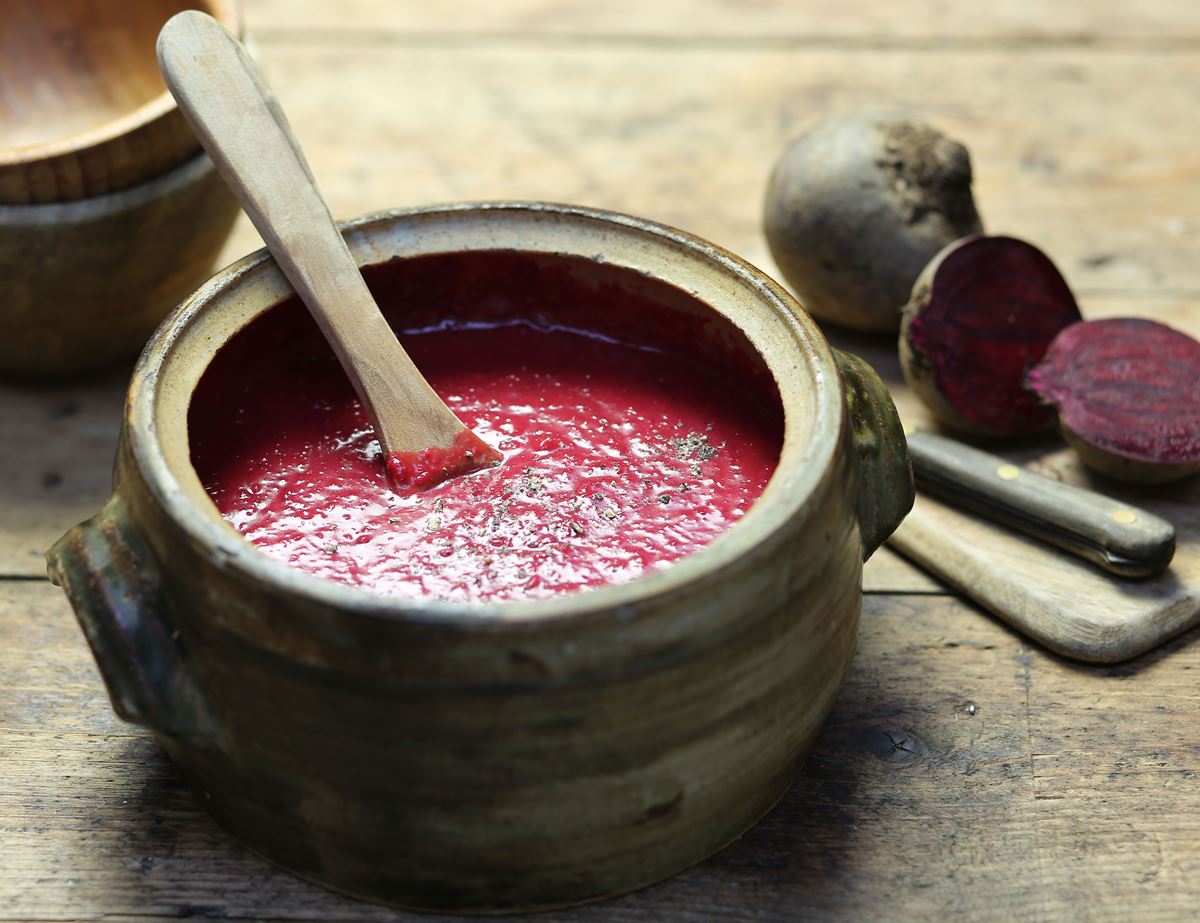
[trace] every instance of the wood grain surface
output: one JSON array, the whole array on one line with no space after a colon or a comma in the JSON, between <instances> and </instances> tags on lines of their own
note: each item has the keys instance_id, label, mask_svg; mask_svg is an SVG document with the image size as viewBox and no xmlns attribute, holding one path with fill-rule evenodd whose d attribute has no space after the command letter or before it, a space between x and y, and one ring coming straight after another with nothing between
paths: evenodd
<instances>
[{"instance_id":1,"label":"wood grain surface","mask_svg":"<svg viewBox=\"0 0 1200 923\"><path fill-rule=\"evenodd\" d=\"M455 34L472 41L496 35L518 38L562 37L607 42L620 37L644 37L687 43L702 37L723 45L737 39L825 43L833 37L880 45L923 39L944 46L969 40L1027 46L1048 42L1092 45L1141 41L1186 46L1200 37L1195 12L1184 0L1151 0L1133 6L1120 0L1063 0L1051 5L1035 0L1011 0L1002 4L959 4L926 0L910 4L890 4L864 0L808 0L803 4L777 0L666 0L653 4L624 0L600 4L583 0L507 0L503 5L485 0L466 0L453 4L432 4L418 0L381 3L377 0L344 0L334 6L323 0L256 0L246 3L249 26L257 32L269 30L383 34L421 42L430 34Z\"/></svg>"},{"instance_id":2,"label":"wood grain surface","mask_svg":"<svg viewBox=\"0 0 1200 923\"><path fill-rule=\"evenodd\" d=\"M448 200L522 198L564 201L625 211L685 228L773 270L760 229L762 198L770 169L786 140L823 114L847 107L887 104L913 108L970 148L975 166L976 196L986 229L1025 236L1051 254L1083 301L1096 294L1116 295L1136 311L1142 295L1155 299L1200 297L1200 268L1191 243L1200 224L1200 173L1189 123L1200 73L1200 56L1151 50L1050 48L1023 51L941 48L935 53L876 49L677 46L645 49L599 43L466 45L354 43L306 32L306 41L265 31L256 37L265 76L276 89L335 218L383 208ZM259 244L246 224L226 252L232 258Z\"/></svg>"},{"instance_id":3,"label":"wood grain surface","mask_svg":"<svg viewBox=\"0 0 1200 923\"><path fill-rule=\"evenodd\" d=\"M30 0L5 0L3 7L4 30L0 33L0 188L0 202L18 204L73 201L127 188L152 178L193 157L200 148L167 93L154 58L154 39L160 27L174 13L190 5L179 0L133 0L119 5L88 0L59 0L51 5ZM195 5L205 8L236 33L241 30L236 0L206 0Z\"/></svg>"},{"instance_id":4,"label":"wood grain surface","mask_svg":"<svg viewBox=\"0 0 1200 923\"><path fill-rule=\"evenodd\" d=\"M1200 623L1200 485L1195 478L1167 489L1134 489L1091 475L1078 462L1073 452L1065 449L1037 460L1038 467L1063 481L1107 492L1109 496L1169 520L1176 528L1176 552L1168 570L1146 579L1119 578L1073 555L962 512L928 496L922 496L890 542L891 547L932 571L981 605L1059 654L1090 662L1118 662L1135 656Z\"/></svg>"},{"instance_id":5,"label":"wood grain surface","mask_svg":"<svg viewBox=\"0 0 1200 923\"><path fill-rule=\"evenodd\" d=\"M794 787L760 825L715 858L657 887L590 907L529 918L550 921L735 921L997 919L1125 920L1136 905L1139 920L1187 920L1194 905L1191 883L1199 869L1200 791L1188 781L1196 769L1199 647L1184 638L1131 665L1087 669L1052 656L951 597L887 595L867 597L858 657L824 732ZM404 914L344 899L276 870L234 842L203 813L151 737L115 719L61 592L41 582L10 583L0 601L0 682L6 692L0 715L0 748L6 764L0 815L6 862L0 863L0 921L186 918L256 920L420 921L452 918Z\"/></svg>"},{"instance_id":6,"label":"wood grain surface","mask_svg":"<svg viewBox=\"0 0 1200 923\"><path fill-rule=\"evenodd\" d=\"M900 5L853 0L598 4L572 0L436 5L417 2L246 0L247 27L336 217L402 204L475 198L543 198L627 210L705 235L772 270L757 223L767 172L784 141L811 120L842 107L887 102L911 105L971 147L984 224L1041 244L1061 266L1088 316L1149 315L1200 334L1200 163L1194 128L1200 71L1200 6L1184 1ZM1196 630L1124 665L1080 666L1047 652L884 549L868 564L861 644L846 687L798 784L760 825L716 858L660 886L601 905L535 919L587 921L965 920L1180 920L1193 918L1200 859L1200 744ZM150 738L116 720L61 592L44 582L41 552L66 527L95 511L106 496L126 369L96 379L43 386L0 384L0 712L0 920L155 920L188 916L250 920L422 920L339 898L276 871L230 840L202 813ZM836 344L865 354L890 382L907 421L925 423L922 410L902 388L892 342L829 330ZM1070 459L1051 438L1011 450L1020 461ZM224 254L230 260L261 244L244 218Z\"/></svg>"}]
</instances>

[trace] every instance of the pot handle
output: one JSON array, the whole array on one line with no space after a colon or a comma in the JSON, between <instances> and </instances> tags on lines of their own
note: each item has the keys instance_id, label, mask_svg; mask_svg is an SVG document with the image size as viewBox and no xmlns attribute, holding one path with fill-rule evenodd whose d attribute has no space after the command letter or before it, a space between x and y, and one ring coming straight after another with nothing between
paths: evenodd
<instances>
[{"instance_id":1,"label":"pot handle","mask_svg":"<svg viewBox=\"0 0 1200 923\"><path fill-rule=\"evenodd\" d=\"M166 736L198 744L208 737L213 725L184 658L158 563L131 522L124 502L115 494L97 515L66 532L46 553L49 579L64 590L90 646L118 717Z\"/></svg>"},{"instance_id":2,"label":"pot handle","mask_svg":"<svg viewBox=\"0 0 1200 923\"><path fill-rule=\"evenodd\" d=\"M857 512L866 560L899 525L913 505L915 490L907 443L898 414L886 387L872 368L859 357L834 349L843 382L852 440L856 453L859 487Z\"/></svg>"}]
</instances>

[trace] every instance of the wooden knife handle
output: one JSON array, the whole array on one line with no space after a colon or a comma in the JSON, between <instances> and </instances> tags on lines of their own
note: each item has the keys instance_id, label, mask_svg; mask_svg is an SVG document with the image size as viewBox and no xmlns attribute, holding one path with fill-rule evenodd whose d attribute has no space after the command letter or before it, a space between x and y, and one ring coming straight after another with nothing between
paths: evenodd
<instances>
[{"instance_id":1,"label":"wooden knife handle","mask_svg":"<svg viewBox=\"0 0 1200 923\"><path fill-rule=\"evenodd\" d=\"M1122 577L1149 577L1168 567L1175 551L1175 530L1171 523L1153 514L1095 492L1051 479L959 442L922 430L907 436L914 474L918 487L949 502L1047 542L1090 561Z\"/></svg>"}]
</instances>

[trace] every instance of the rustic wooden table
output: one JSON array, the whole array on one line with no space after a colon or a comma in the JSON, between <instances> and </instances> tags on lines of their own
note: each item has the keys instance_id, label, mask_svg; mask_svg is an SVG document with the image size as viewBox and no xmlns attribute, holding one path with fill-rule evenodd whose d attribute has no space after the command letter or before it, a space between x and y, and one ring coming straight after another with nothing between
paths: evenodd
<instances>
[{"instance_id":1,"label":"rustic wooden table","mask_svg":"<svg viewBox=\"0 0 1200 923\"><path fill-rule=\"evenodd\" d=\"M594 3L565 0L465 0L445 14L418 0L246 0L249 30L336 215L444 200L513 198L561 200L628 211L694 231L773 271L758 225L767 172L785 140L822 113L885 101L913 107L972 148L979 204L988 228L1031 238L1056 257L1089 315L1153 315L1200 335L1200 157L1196 132L1200 85L1200 6L1190 0L1086 0L914 5L854 0L718 0ZM784 802L755 829L715 858L657 887L596 906L541 917L569 921L919 919L1194 919L1200 859L1200 648L1194 631L1126 665L1090 668L1050 655L884 549L868 566L861 643L852 671L816 749ZM60 592L45 581L42 549L106 498L126 369L92 381L46 386L4 383L0 397L0 920L300 919L419 919L341 898L283 874L237 845L200 811L150 736L114 718L86 645ZM896 366L886 339L837 338L868 355L895 382ZM230 260L259 245L243 220L224 254ZM910 420L921 416L900 385L896 398ZM1052 453L1044 467L1070 463L1066 453Z\"/></svg>"}]
</instances>

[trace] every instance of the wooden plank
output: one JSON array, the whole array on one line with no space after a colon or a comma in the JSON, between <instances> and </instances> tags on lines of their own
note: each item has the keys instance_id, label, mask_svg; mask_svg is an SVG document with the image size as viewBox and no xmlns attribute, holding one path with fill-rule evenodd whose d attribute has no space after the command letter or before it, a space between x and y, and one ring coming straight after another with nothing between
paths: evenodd
<instances>
[{"instance_id":1,"label":"wooden plank","mask_svg":"<svg viewBox=\"0 0 1200 923\"><path fill-rule=\"evenodd\" d=\"M109 494L128 368L121 368L96 378L66 383L0 383L0 432L3 443L3 460L0 464L0 576L45 576L44 550L68 528L96 512Z\"/></svg>"},{"instance_id":2,"label":"wooden plank","mask_svg":"<svg viewBox=\"0 0 1200 923\"><path fill-rule=\"evenodd\" d=\"M954 591L889 548L885 546L878 549L865 565L863 575L863 590L867 593L953 593Z\"/></svg>"},{"instance_id":3,"label":"wooden plank","mask_svg":"<svg viewBox=\"0 0 1200 923\"><path fill-rule=\"evenodd\" d=\"M1168 895L1200 872L1200 817L1190 801L1195 789L1187 759L1180 761L1181 753L1200 754L1195 676L1196 630L1161 650L1098 673L1087 668L1038 671L1036 659L1030 663L1029 710L1031 737L1036 743L1030 765L1038 811L1038 836L1054 850L1046 856L1066 879L1084 854L1089 871L1089 903L1107 909L1108 918L1116 919L1134 905L1139 920L1176 920L1194 917L1195 907ZM1137 821L1107 807L1139 801ZM1103 688L1087 681L1096 675L1103 676ZM1127 902L1138 893L1147 898L1135 905Z\"/></svg>"},{"instance_id":4,"label":"wooden plank","mask_svg":"<svg viewBox=\"0 0 1200 923\"><path fill-rule=\"evenodd\" d=\"M1124 920L1133 905L1143 920L1185 919L1192 909L1194 875L1200 862L1200 789L1184 782L1200 769L1200 733L1190 719L1200 703L1192 672L1200 667L1195 632L1128 666L1084 669L1027 646L1010 630L964 603L941 597L868 596L865 607L859 652L827 726L793 789L761 824L717 857L657 887L601 905L538 917L550 921L783 921L875 918L883 907L889 920L1067 919ZM343 899L277 871L236 844L202 813L152 739L113 717L84 643L60 591L43 582L6 582L0 593L0 683L8 692L0 716L0 752L6 754L0 801L0 921L204 917L287 920L429 920Z\"/></svg>"},{"instance_id":5,"label":"wooden plank","mask_svg":"<svg viewBox=\"0 0 1200 923\"><path fill-rule=\"evenodd\" d=\"M1140 654L1200 622L1200 519L1195 515L1200 498L1200 483L1151 492L1093 482L1093 487L1129 505L1138 505L1171 522L1177 529L1177 549L1169 569L1149 579L1119 579L1091 564L1035 540L1004 529L922 496L890 541L891 547L923 566L1034 639L1062 655L1093 662L1116 662ZM1068 449L1038 461L1043 474L1057 475L1073 471L1086 478ZM1063 476L1068 483L1081 483L1075 477Z\"/></svg>"},{"instance_id":6,"label":"wooden plank","mask_svg":"<svg viewBox=\"0 0 1200 923\"><path fill-rule=\"evenodd\" d=\"M325 36L340 33L467 36L492 34L545 37L583 35L674 40L716 39L726 44L739 39L828 41L832 39L889 42L923 40L937 44L970 41L1034 43L1049 40L1093 44L1106 38L1120 40L1173 39L1200 34L1200 10L1187 0L1154 0L1134 5L1111 0L1072 0L1051 4L1029 0L984 5L929 2L918 4L884 4L860 0L753 0L661 0L653 5L630 0L597 4L586 0L468 0L452 4L433 4L412 0L382 4L374 0L345 0L337 4L313 0L246 0L246 15L250 32L314 30Z\"/></svg>"},{"instance_id":7,"label":"wooden plank","mask_svg":"<svg viewBox=\"0 0 1200 923\"><path fill-rule=\"evenodd\" d=\"M579 46L539 48L447 48L268 44L260 55L335 215L345 217L390 207L450 200L517 198L576 202L644 215L707 237L772 270L760 229L761 200L770 168L786 141L822 115L851 107L890 103L915 109L972 148L978 201L987 228L1028 237L1053 255L1077 292L1127 294L1132 303L1152 292L1198 297L1200 270L1190 244L1200 223L1200 180L1191 131L1200 56L1128 51L1045 50L1036 52L948 51L921 54L831 49L634 49ZM230 260L257 245L257 238L244 223L224 253Z\"/></svg>"}]
</instances>

